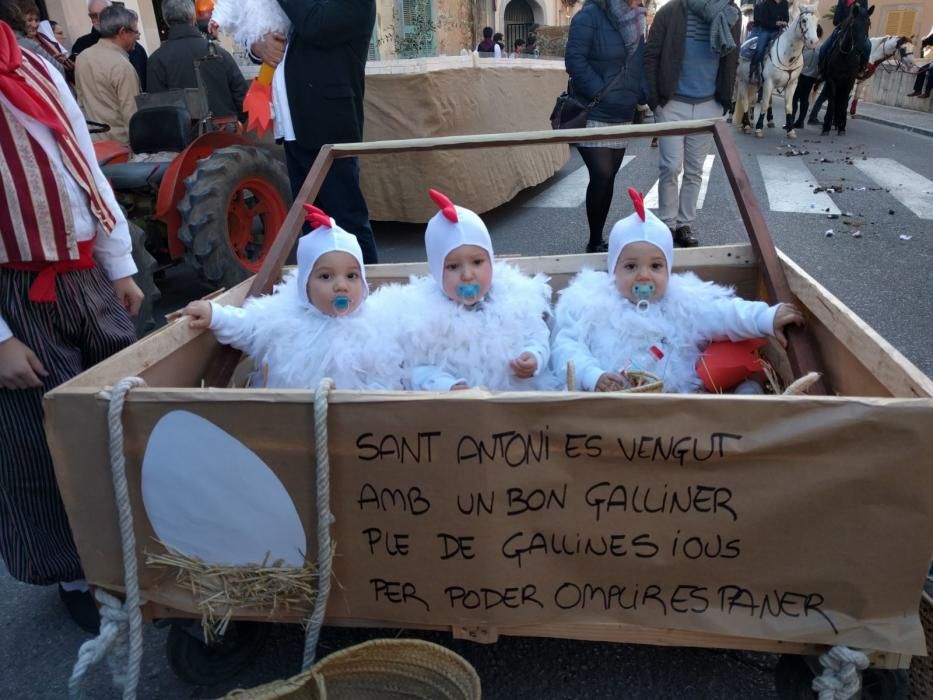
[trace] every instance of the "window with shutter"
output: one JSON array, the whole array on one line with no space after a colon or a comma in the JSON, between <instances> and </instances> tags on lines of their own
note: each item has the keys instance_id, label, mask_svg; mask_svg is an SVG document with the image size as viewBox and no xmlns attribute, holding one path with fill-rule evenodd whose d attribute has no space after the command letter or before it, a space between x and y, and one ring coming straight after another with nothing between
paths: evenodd
<instances>
[{"instance_id":1,"label":"window with shutter","mask_svg":"<svg viewBox=\"0 0 933 700\"><path fill-rule=\"evenodd\" d=\"M884 33L888 35L900 35L911 36L914 32L914 27L917 17L917 11L913 9L900 9L896 10L889 10L886 17Z\"/></svg>"},{"instance_id":2,"label":"window with shutter","mask_svg":"<svg viewBox=\"0 0 933 700\"><path fill-rule=\"evenodd\" d=\"M374 24L373 32L371 36L371 40L369 45L368 52L367 61L374 61L379 60L379 54L377 40L376 26Z\"/></svg>"},{"instance_id":3,"label":"window with shutter","mask_svg":"<svg viewBox=\"0 0 933 700\"><path fill-rule=\"evenodd\" d=\"M398 18L401 25L401 40L397 42L397 47L400 57L411 58L435 55L435 44L432 0L398 0Z\"/></svg>"}]
</instances>

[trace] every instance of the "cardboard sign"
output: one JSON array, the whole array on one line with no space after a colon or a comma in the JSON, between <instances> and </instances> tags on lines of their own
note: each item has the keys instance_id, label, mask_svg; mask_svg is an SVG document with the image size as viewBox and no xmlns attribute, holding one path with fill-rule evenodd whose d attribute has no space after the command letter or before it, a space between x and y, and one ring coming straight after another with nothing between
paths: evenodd
<instances>
[{"instance_id":1,"label":"cardboard sign","mask_svg":"<svg viewBox=\"0 0 933 700\"><path fill-rule=\"evenodd\" d=\"M408 624L495 626L615 622L775 640L832 644L924 654L923 635L917 619L918 594L928 565L933 506L931 459L922 447L929 427L929 401L852 402L844 400L650 396L594 396L532 401L527 398L448 396L435 400L341 401L331 405L330 439L337 580L329 610L330 616Z\"/></svg>"}]
</instances>

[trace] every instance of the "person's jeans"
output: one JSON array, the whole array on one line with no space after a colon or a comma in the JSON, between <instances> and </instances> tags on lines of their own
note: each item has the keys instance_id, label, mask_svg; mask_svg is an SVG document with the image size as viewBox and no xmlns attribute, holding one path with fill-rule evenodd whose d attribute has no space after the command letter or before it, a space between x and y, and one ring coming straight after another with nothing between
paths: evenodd
<instances>
[{"instance_id":1,"label":"person's jeans","mask_svg":"<svg viewBox=\"0 0 933 700\"><path fill-rule=\"evenodd\" d=\"M753 31L758 40L751 64L760 64L764 57L768 45L772 36L778 33L762 28L755 28Z\"/></svg>"},{"instance_id":2,"label":"person's jeans","mask_svg":"<svg viewBox=\"0 0 933 700\"><path fill-rule=\"evenodd\" d=\"M702 181L702 168L713 141L712 134L704 133L681 136L662 136L659 140L659 218L673 230L684 225L690 225L696 218L696 208ZM696 104L681 102L676 99L654 109L656 123L715 118L722 116L722 107L713 99ZM678 187L678 178L683 170L682 184Z\"/></svg>"},{"instance_id":3,"label":"person's jeans","mask_svg":"<svg viewBox=\"0 0 933 700\"><path fill-rule=\"evenodd\" d=\"M333 219L342 228L356 236L361 248L365 265L379 262L373 231L369 219L367 204L359 186L359 164L357 158L339 158L334 160L314 203ZM286 161L293 197L297 197L299 191L305 180L320 149L307 149L301 146L295 141L284 141Z\"/></svg>"}]
</instances>

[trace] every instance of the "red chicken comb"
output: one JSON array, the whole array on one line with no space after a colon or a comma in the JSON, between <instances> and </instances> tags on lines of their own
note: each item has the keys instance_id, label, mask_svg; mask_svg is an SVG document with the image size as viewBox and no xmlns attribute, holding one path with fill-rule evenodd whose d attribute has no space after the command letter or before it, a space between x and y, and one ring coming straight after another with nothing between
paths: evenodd
<instances>
[{"instance_id":1,"label":"red chicken comb","mask_svg":"<svg viewBox=\"0 0 933 700\"><path fill-rule=\"evenodd\" d=\"M428 194L438 207L445 217L450 221L454 223L458 223L458 216L453 202L444 194L434 189L429 189Z\"/></svg>"},{"instance_id":2,"label":"red chicken comb","mask_svg":"<svg viewBox=\"0 0 933 700\"><path fill-rule=\"evenodd\" d=\"M633 202L635 210L643 221L646 221L646 213L643 196L639 191L632 187L628 188L628 193Z\"/></svg>"},{"instance_id":3,"label":"red chicken comb","mask_svg":"<svg viewBox=\"0 0 933 700\"><path fill-rule=\"evenodd\" d=\"M317 228L322 226L327 227L331 227L331 219L319 208L312 204L306 203L303 206L306 212L306 221L311 225L312 229Z\"/></svg>"}]
</instances>

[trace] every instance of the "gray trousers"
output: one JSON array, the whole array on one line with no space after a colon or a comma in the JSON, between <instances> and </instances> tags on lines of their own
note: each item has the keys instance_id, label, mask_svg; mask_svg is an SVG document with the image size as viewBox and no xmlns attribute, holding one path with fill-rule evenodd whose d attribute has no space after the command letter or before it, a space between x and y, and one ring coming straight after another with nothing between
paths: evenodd
<instances>
[{"instance_id":1,"label":"gray trousers","mask_svg":"<svg viewBox=\"0 0 933 700\"><path fill-rule=\"evenodd\" d=\"M696 218L696 208L702 180L702 168L713 141L712 134L696 134L685 136L667 136L659 138L659 168L660 172L658 188L659 204L659 218L672 229L685 225L690 225ZM693 104L672 100L654 110L656 123L715 118L722 116L723 109L714 99L697 104ZM682 185L678 180L683 171Z\"/></svg>"}]
</instances>

